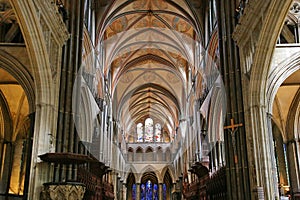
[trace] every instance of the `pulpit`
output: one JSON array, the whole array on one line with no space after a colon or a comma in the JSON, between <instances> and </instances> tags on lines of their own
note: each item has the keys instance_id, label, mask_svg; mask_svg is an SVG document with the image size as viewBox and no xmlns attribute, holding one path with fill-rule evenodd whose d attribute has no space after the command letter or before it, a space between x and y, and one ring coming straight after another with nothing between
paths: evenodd
<instances>
[{"instance_id":1,"label":"pulpit","mask_svg":"<svg viewBox=\"0 0 300 200\"><path fill-rule=\"evenodd\" d=\"M41 194L41 199L44 200L82 200L84 196L86 188L84 184L83 183L75 182L64 182L60 183L50 182L49 183L45 183L43 184L44 186L43 192Z\"/></svg>"}]
</instances>

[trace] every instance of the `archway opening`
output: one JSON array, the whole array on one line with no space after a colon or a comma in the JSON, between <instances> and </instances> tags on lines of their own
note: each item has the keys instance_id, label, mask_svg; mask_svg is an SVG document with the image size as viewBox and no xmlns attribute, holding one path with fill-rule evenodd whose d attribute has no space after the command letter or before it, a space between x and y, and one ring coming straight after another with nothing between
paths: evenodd
<instances>
[{"instance_id":1,"label":"archway opening","mask_svg":"<svg viewBox=\"0 0 300 200\"><path fill-rule=\"evenodd\" d=\"M0 196L15 196L22 197L28 189L29 167L30 166L31 148L32 129L33 116L30 112L28 98L24 89L17 79L10 73L4 69L0 67Z\"/></svg>"},{"instance_id":2,"label":"archway opening","mask_svg":"<svg viewBox=\"0 0 300 200\"><path fill-rule=\"evenodd\" d=\"M299 105L300 93L300 81L299 77L300 73L300 70L298 70L292 74L280 85L274 98L272 110L272 121L271 125L273 136L273 143L275 154L275 160L277 177L277 181L279 189L280 196L287 196L295 193L293 188L299 188L298 180L299 180L298 170L299 160L297 159L299 152L294 150L297 142L295 139L299 137L299 132L296 127L299 126L299 111L300 103Z\"/></svg>"}]
</instances>

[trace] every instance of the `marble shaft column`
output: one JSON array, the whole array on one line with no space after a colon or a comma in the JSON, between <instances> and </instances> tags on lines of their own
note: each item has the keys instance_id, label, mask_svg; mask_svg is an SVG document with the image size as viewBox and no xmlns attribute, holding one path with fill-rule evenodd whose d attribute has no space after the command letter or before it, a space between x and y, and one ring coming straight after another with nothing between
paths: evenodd
<instances>
[{"instance_id":1,"label":"marble shaft column","mask_svg":"<svg viewBox=\"0 0 300 200\"><path fill-rule=\"evenodd\" d=\"M141 184L140 183L136 183L136 200L140 200L141 199L141 195L140 192L141 194L140 186Z\"/></svg>"},{"instance_id":2,"label":"marble shaft column","mask_svg":"<svg viewBox=\"0 0 300 200\"><path fill-rule=\"evenodd\" d=\"M79 0L76 4L71 0L64 0L63 2L68 14L68 18L65 23L70 34L70 37L63 49L61 76L60 85L59 108L56 141L56 152L65 152L78 153L78 136L75 127L74 121L78 120L78 106L80 102L80 81L76 82L77 75L80 75L79 70L81 65L82 57L83 22L84 14L84 0ZM76 180L76 168L74 164L69 166L59 166L57 171L55 169L55 181L72 180ZM72 89L76 88L75 91Z\"/></svg>"},{"instance_id":3,"label":"marble shaft column","mask_svg":"<svg viewBox=\"0 0 300 200\"><path fill-rule=\"evenodd\" d=\"M300 173L299 168L300 170L299 161L299 144L296 143L299 143L297 139L295 139L293 140L288 142L287 149L287 153L289 168L289 172L291 188L291 192L293 196L295 195L299 195L300 197L300 181L299 177Z\"/></svg>"},{"instance_id":4,"label":"marble shaft column","mask_svg":"<svg viewBox=\"0 0 300 200\"><path fill-rule=\"evenodd\" d=\"M267 117L268 135L269 141L270 153L269 155L273 164L272 166L271 164L272 175L273 183L277 183L278 178L277 177L277 172L276 163L275 152L273 142L272 122L272 115L269 113L267 113ZM279 199L279 191L278 186L279 185L275 184L273 186L272 184L275 199Z\"/></svg>"},{"instance_id":5,"label":"marble shaft column","mask_svg":"<svg viewBox=\"0 0 300 200\"><path fill-rule=\"evenodd\" d=\"M159 187L158 190L159 194L158 192L159 196L159 200L163 200L163 183L159 183L158 186Z\"/></svg>"},{"instance_id":6,"label":"marble shaft column","mask_svg":"<svg viewBox=\"0 0 300 200\"><path fill-rule=\"evenodd\" d=\"M122 186L122 200L127 200L127 197L126 199L127 195L127 188L125 183L123 183Z\"/></svg>"},{"instance_id":7,"label":"marble shaft column","mask_svg":"<svg viewBox=\"0 0 300 200\"><path fill-rule=\"evenodd\" d=\"M27 146L28 150L26 151L31 152L32 152L33 139L34 131L35 117L35 113L31 113L29 116L30 122L30 127L29 134L27 138ZM33 154L29 153L27 157L26 164L26 171L24 183L25 186L28 185L29 185L30 173L30 168L32 155ZM24 196L24 199L27 199L29 187L25 187L23 192Z\"/></svg>"},{"instance_id":8,"label":"marble shaft column","mask_svg":"<svg viewBox=\"0 0 300 200\"><path fill-rule=\"evenodd\" d=\"M238 48L233 40L231 36L236 24L235 23L234 19L236 7L236 0L229 0L227 1L217 1L217 15L219 34L220 64L222 66L221 70L221 74L224 84L227 99L226 118L224 125L225 126L229 125L231 121L233 118L235 123L240 123L245 124L244 113L244 105L242 85L242 79ZM233 138L229 130L224 130L224 136L226 167L227 194L227 198L233 200L237 199L250 200L251 198L251 190L249 182L249 172L247 151L246 138L246 132L244 126L237 129ZM235 145L233 140L235 140Z\"/></svg>"}]
</instances>

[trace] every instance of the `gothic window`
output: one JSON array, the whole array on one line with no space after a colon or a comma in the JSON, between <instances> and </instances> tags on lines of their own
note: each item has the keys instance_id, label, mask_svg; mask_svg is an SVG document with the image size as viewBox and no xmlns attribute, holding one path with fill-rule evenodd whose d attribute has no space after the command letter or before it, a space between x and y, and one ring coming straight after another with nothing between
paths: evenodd
<instances>
[{"instance_id":1,"label":"gothic window","mask_svg":"<svg viewBox=\"0 0 300 200\"><path fill-rule=\"evenodd\" d=\"M162 139L161 134L162 136L161 130L161 126L158 122L155 126L155 141L158 142L162 142Z\"/></svg>"},{"instance_id":2,"label":"gothic window","mask_svg":"<svg viewBox=\"0 0 300 200\"><path fill-rule=\"evenodd\" d=\"M141 200L146 200L146 189L145 184L141 184L141 196L140 194Z\"/></svg>"},{"instance_id":3,"label":"gothic window","mask_svg":"<svg viewBox=\"0 0 300 200\"><path fill-rule=\"evenodd\" d=\"M132 189L132 200L136 200L136 184L133 184Z\"/></svg>"},{"instance_id":4,"label":"gothic window","mask_svg":"<svg viewBox=\"0 0 300 200\"><path fill-rule=\"evenodd\" d=\"M153 189L153 194L154 200L158 200L158 188L157 184L154 184Z\"/></svg>"},{"instance_id":5,"label":"gothic window","mask_svg":"<svg viewBox=\"0 0 300 200\"><path fill-rule=\"evenodd\" d=\"M166 200L167 198L167 189L166 184L163 184L163 200Z\"/></svg>"},{"instance_id":6,"label":"gothic window","mask_svg":"<svg viewBox=\"0 0 300 200\"><path fill-rule=\"evenodd\" d=\"M141 184L141 192L140 197L141 195L141 200L158 200L159 198L159 193L158 186L157 184L153 184L149 179L145 184ZM164 189L163 194L165 194L164 200L166 200L166 187L164 183Z\"/></svg>"},{"instance_id":7,"label":"gothic window","mask_svg":"<svg viewBox=\"0 0 300 200\"><path fill-rule=\"evenodd\" d=\"M153 142L153 120L150 118L149 118L145 120L145 142Z\"/></svg>"},{"instance_id":8,"label":"gothic window","mask_svg":"<svg viewBox=\"0 0 300 200\"><path fill-rule=\"evenodd\" d=\"M152 188L152 184L150 180L148 182L147 180L146 189L146 200L152 200L152 191L153 193Z\"/></svg>"},{"instance_id":9,"label":"gothic window","mask_svg":"<svg viewBox=\"0 0 300 200\"><path fill-rule=\"evenodd\" d=\"M143 142L143 124L141 123L140 122L137 126L137 142Z\"/></svg>"}]
</instances>

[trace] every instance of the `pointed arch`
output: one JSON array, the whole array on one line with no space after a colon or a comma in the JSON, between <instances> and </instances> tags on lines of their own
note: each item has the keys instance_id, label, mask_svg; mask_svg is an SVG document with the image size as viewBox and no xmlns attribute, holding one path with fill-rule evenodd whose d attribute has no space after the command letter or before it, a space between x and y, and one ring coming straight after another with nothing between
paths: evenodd
<instances>
[{"instance_id":1,"label":"pointed arch","mask_svg":"<svg viewBox=\"0 0 300 200\"><path fill-rule=\"evenodd\" d=\"M17 81L21 85L25 92L28 100L29 106L29 112L31 113L35 111L35 97L36 99L35 90L35 85L33 76L30 73L23 64L19 61L12 55L8 53L3 50L0 50L0 68L2 68L14 77Z\"/></svg>"},{"instance_id":2,"label":"pointed arch","mask_svg":"<svg viewBox=\"0 0 300 200\"><path fill-rule=\"evenodd\" d=\"M168 165L164 167L161 171L161 177L165 177L165 176L168 172L173 182L179 178L175 177L175 169L172 165Z\"/></svg>"}]
</instances>

